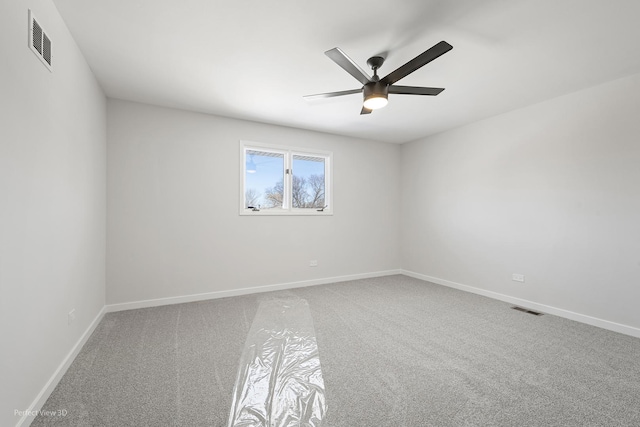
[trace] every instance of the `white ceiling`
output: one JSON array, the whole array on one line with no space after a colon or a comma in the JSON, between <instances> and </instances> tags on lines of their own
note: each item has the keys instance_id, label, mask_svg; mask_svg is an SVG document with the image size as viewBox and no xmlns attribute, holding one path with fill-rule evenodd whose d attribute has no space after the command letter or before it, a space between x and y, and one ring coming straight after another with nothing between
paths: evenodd
<instances>
[{"instance_id":1,"label":"white ceiling","mask_svg":"<svg viewBox=\"0 0 640 427\"><path fill-rule=\"evenodd\" d=\"M617 78L640 72L640 0L319 0L53 0L107 95L111 97L244 119L395 143L402 143ZM443 39L455 48L412 74L397 84L447 88L438 97L391 95L388 107L360 116L362 97L358 94L312 102L304 101L302 95L360 88L358 82L324 55L324 51L338 46L365 70L368 57L385 52L387 59L380 71L382 77Z\"/></svg>"}]
</instances>

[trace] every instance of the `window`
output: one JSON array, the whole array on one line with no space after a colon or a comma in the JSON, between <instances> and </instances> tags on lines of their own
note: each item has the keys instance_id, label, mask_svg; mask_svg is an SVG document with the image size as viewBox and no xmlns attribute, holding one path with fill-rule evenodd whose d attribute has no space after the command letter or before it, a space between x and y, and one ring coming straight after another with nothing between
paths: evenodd
<instances>
[{"instance_id":1,"label":"window","mask_svg":"<svg viewBox=\"0 0 640 427\"><path fill-rule=\"evenodd\" d=\"M245 215L332 215L331 192L331 153L305 149L296 149L241 141L241 179L240 214Z\"/></svg>"}]
</instances>

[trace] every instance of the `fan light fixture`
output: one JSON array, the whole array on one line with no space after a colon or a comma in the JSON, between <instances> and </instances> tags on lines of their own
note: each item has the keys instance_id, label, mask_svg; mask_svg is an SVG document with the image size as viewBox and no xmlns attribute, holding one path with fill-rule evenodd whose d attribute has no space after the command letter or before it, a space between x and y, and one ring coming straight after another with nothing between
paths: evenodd
<instances>
[{"instance_id":1,"label":"fan light fixture","mask_svg":"<svg viewBox=\"0 0 640 427\"><path fill-rule=\"evenodd\" d=\"M385 107L388 102L387 96L383 94L373 94L364 100L363 106L368 109L373 110Z\"/></svg>"}]
</instances>

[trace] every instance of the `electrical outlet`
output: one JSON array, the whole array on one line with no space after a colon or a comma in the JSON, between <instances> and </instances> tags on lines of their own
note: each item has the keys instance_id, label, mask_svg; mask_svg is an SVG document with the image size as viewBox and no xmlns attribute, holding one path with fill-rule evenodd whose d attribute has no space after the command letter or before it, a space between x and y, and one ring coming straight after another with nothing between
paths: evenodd
<instances>
[{"instance_id":1,"label":"electrical outlet","mask_svg":"<svg viewBox=\"0 0 640 427\"><path fill-rule=\"evenodd\" d=\"M310 260L309 265L311 267L317 267L318 265L318 261L316 260Z\"/></svg>"},{"instance_id":2,"label":"electrical outlet","mask_svg":"<svg viewBox=\"0 0 640 427\"><path fill-rule=\"evenodd\" d=\"M68 325L70 325L75 321L76 317L75 309L72 309L68 314Z\"/></svg>"},{"instance_id":3,"label":"electrical outlet","mask_svg":"<svg viewBox=\"0 0 640 427\"><path fill-rule=\"evenodd\" d=\"M512 279L513 281L522 282L524 283L525 281L525 276L522 274L514 274L516 273L512 274Z\"/></svg>"}]
</instances>

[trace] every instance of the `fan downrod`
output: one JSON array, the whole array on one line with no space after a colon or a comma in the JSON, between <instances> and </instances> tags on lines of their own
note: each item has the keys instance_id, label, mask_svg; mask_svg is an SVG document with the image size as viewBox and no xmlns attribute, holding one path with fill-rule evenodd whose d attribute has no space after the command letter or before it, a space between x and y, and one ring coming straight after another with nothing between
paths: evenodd
<instances>
[{"instance_id":1,"label":"fan downrod","mask_svg":"<svg viewBox=\"0 0 640 427\"><path fill-rule=\"evenodd\" d=\"M374 79L378 77L377 74L377 69L379 69L383 64L385 60L385 58L381 56L373 56L366 61L369 66L373 71L374 75Z\"/></svg>"}]
</instances>

